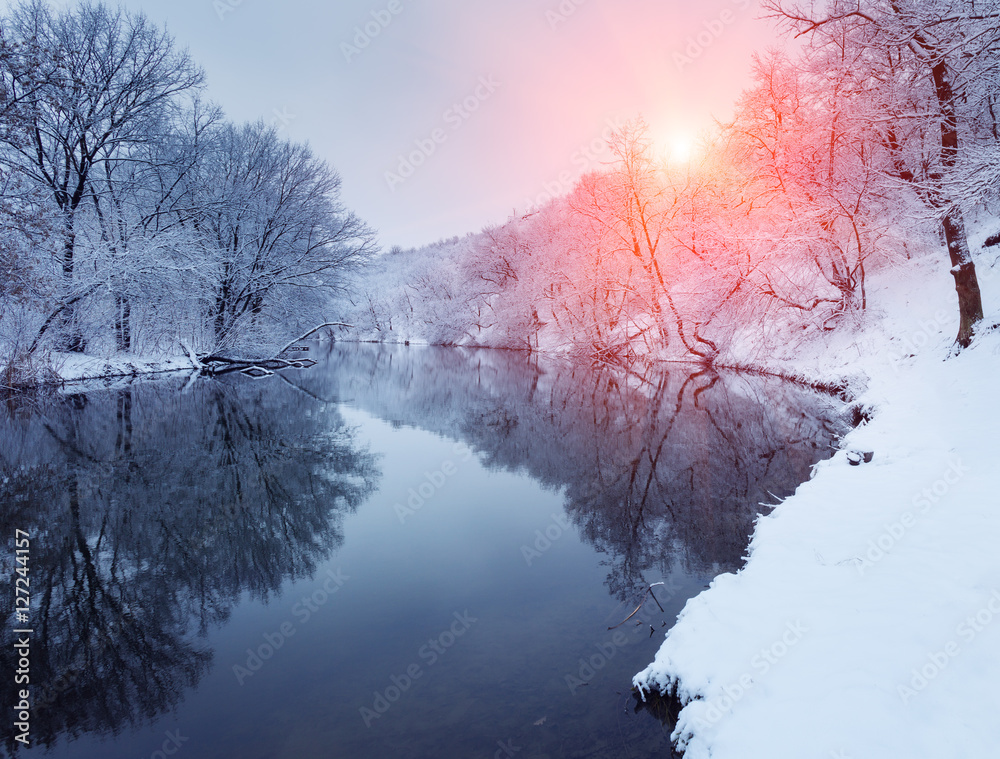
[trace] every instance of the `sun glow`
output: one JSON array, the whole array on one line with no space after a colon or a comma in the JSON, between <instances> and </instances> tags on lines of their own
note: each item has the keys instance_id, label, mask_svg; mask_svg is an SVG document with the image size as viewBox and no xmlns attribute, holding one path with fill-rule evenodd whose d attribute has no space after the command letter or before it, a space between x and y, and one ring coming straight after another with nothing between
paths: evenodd
<instances>
[{"instance_id":1,"label":"sun glow","mask_svg":"<svg viewBox=\"0 0 1000 759\"><path fill-rule=\"evenodd\" d=\"M664 166L671 166L675 167L687 165L696 158L697 144L690 132L676 126L655 128L650 131L650 140L653 151Z\"/></svg>"},{"instance_id":2,"label":"sun glow","mask_svg":"<svg viewBox=\"0 0 1000 759\"><path fill-rule=\"evenodd\" d=\"M665 152L669 163L674 164L681 164L688 163L693 156L694 148L693 142L688 136L684 135L674 134L669 137L666 143L666 148Z\"/></svg>"}]
</instances>

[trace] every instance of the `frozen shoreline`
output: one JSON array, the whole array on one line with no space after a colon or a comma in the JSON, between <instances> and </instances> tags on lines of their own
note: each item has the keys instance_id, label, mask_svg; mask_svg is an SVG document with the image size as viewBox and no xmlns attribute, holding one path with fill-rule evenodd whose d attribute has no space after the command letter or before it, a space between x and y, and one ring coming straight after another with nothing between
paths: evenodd
<instances>
[{"instance_id":1,"label":"frozen shoreline","mask_svg":"<svg viewBox=\"0 0 1000 759\"><path fill-rule=\"evenodd\" d=\"M108 358L84 354L54 353L51 359L56 381L67 384L97 380L110 380L125 377L135 377L186 371L190 372L198 369L189 357L181 356L164 356L160 357L140 356L117 356Z\"/></svg>"},{"instance_id":2,"label":"frozen shoreline","mask_svg":"<svg viewBox=\"0 0 1000 759\"><path fill-rule=\"evenodd\" d=\"M37 382L37 386L58 385L180 372L199 371L199 367L187 356L133 356L123 355L108 357L86 354L56 353L53 358L50 380ZM831 376L824 378L813 378L800 372L788 373L787 367L764 364L746 363L727 364L722 362L706 365L711 371L742 373L772 377L805 386L826 394L844 396L854 390L848 381ZM509 352L514 349L491 346L445 345L438 346L426 343L359 340L340 340L339 342L415 348L444 348L469 351L488 351ZM551 353L544 351L524 351L524 353L563 361L569 358L566 353ZM656 359L652 364L675 364L698 365L694 360Z\"/></svg>"},{"instance_id":3,"label":"frozen shoreline","mask_svg":"<svg viewBox=\"0 0 1000 759\"><path fill-rule=\"evenodd\" d=\"M720 575L709 589L689 601L651 664L633 679L640 692L669 692L683 705L673 737L689 759L827 759L873 757L992 757L1000 740L995 687L1000 672L1000 556L994 541L1000 530L997 465L1000 449L995 428L1000 419L995 378L1000 374L1000 334L986 334L961 355L949 357L957 320L945 264L929 259L880 283L877 303L881 316L852 343L828 346L811 359L775 362L821 380L838 375L858 377L859 402L875 412L874 420L846 435L841 452L816 467L813 478L756 525L746 566L737 574ZM997 303L996 271L980 264L986 306ZM873 451L872 463L851 466L848 451ZM986 322L998 322L995 310Z\"/></svg>"}]
</instances>

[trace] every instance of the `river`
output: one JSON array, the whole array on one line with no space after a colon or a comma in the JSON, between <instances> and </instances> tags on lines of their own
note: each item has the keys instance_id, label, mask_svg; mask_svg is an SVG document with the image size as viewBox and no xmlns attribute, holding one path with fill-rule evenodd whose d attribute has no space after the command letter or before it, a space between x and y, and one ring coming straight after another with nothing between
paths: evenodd
<instances>
[{"instance_id":1,"label":"river","mask_svg":"<svg viewBox=\"0 0 1000 759\"><path fill-rule=\"evenodd\" d=\"M0 520L11 549L16 529L31 535L31 749L20 749L5 719L5 751L57 759L410 758L669 757L669 723L636 704L629 682L652 658L684 603L720 573L739 570L757 517L807 479L814 463L831 455L844 426L837 402L782 380L673 364L643 369L599 368L514 353L435 348L313 344L316 367L255 380L238 375L211 379L174 376L9 403L0 421ZM5 625L0 673L15 671L13 622ZM13 714L15 689L3 688L4 712Z\"/></svg>"}]
</instances>

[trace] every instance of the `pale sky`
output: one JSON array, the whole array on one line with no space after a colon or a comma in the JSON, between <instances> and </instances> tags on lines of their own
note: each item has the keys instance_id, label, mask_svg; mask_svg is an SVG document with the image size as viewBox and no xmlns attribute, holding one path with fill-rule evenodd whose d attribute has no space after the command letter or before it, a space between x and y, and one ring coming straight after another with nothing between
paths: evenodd
<instances>
[{"instance_id":1,"label":"pale sky","mask_svg":"<svg viewBox=\"0 0 1000 759\"><path fill-rule=\"evenodd\" d=\"M384 245L418 245L480 229L487 222L501 222L547 192L565 192L583 169L600 167L602 138L609 123L643 115L664 146L695 138L715 117L728 119L735 99L747 82L751 53L779 44L770 22L762 20L755 0L339 0L125 0L124 4L165 25L207 73L208 95L235 121L262 118L284 124L291 139L307 141L342 174L345 203L379 231ZM378 33L366 43L355 28ZM400 164L415 151L415 168Z\"/></svg>"}]
</instances>

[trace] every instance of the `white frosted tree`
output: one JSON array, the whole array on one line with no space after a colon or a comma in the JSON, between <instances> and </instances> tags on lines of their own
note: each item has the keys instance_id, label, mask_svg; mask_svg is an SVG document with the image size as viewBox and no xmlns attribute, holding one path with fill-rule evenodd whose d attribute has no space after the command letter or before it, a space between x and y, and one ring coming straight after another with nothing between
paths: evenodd
<instances>
[{"instance_id":1,"label":"white frosted tree","mask_svg":"<svg viewBox=\"0 0 1000 759\"><path fill-rule=\"evenodd\" d=\"M35 60L16 57L5 59L3 76L8 98L30 100L31 106L25 112L27 135L4 135L0 158L8 169L19 171L40 187L45 188L59 213L61 242L56 253L60 277L57 307L42 325L42 331L59 325L64 349L82 351L87 343L74 315L80 302L97 291L97 284L77 270L78 217L92 189L89 183L93 173L101 170L104 160L124 147L145 140L150 120L156 119L177 95L202 86L202 74L184 51L176 48L169 34L151 23L141 14L97 4L83 4L59 10L37 0L18 4L2 22L6 42L21 49L34 45L45 56Z\"/></svg>"},{"instance_id":2,"label":"white frosted tree","mask_svg":"<svg viewBox=\"0 0 1000 759\"><path fill-rule=\"evenodd\" d=\"M216 347L229 347L252 332L260 336L274 325L312 315L326 306L331 296L344 288L346 275L376 250L374 232L344 206L340 198L341 177L306 146L283 139L275 128L259 122L242 126L224 125L219 131L200 170L197 229L204 237L212 259L210 318Z\"/></svg>"},{"instance_id":3,"label":"white frosted tree","mask_svg":"<svg viewBox=\"0 0 1000 759\"><path fill-rule=\"evenodd\" d=\"M969 155L971 125L984 106L991 107L994 101L983 91L983 83L996 82L1000 60L1000 4L994 0L836 0L804 6L785 0L766 0L764 7L815 48L851 50L861 63L867 88L877 90L881 98L882 116L888 122L886 145L891 151L895 176L914 185L927 204L937 212L945 237L957 296L960 324L956 342L960 348L969 345L984 314L975 264L970 253L966 231L962 167Z\"/></svg>"}]
</instances>

